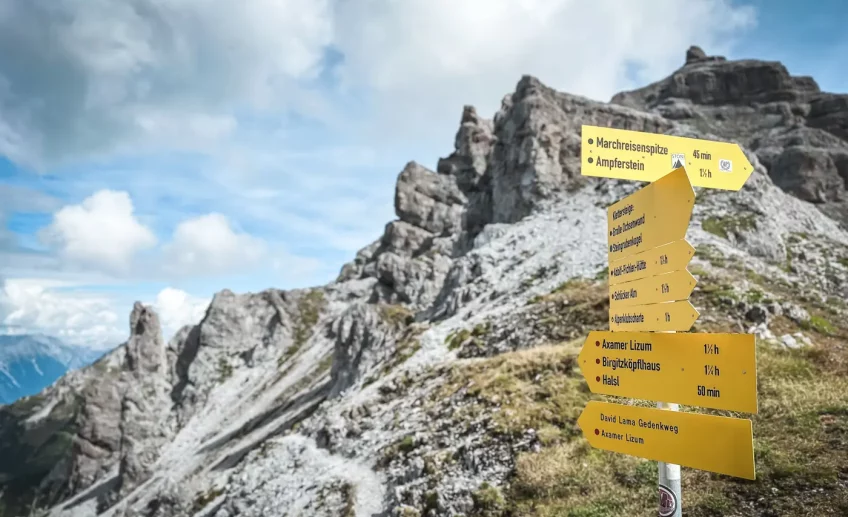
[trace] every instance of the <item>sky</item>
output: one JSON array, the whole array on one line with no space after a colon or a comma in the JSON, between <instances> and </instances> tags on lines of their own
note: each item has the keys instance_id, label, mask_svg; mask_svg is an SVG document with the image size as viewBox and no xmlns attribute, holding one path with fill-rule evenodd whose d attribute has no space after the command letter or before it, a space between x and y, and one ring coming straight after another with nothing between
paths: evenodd
<instances>
[{"instance_id":1,"label":"sky","mask_svg":"<svg viewBox=\"0 0 848 517\"><path fill-rule=\"evenodd\" d=\"M709 54L782 61L793 75L812 75L825 91L848 92L848 35L838 21L848 19L848 1L830 0L814 2L691 0L462 0L254 0L247 2L201 0L7 0L0 3L0 333L46 333L81 346L109 348L128 337L128 315L134 300L153 305L160 313L166 340L182 325L199 322L213 294L225 288L240 292L307 287L332 282L342 265L378 236L393 217L394 182L403 165L412 159L429 167L451 152L463 105L475 105L482 116L492 116L523 74L533 74L553 88L605 101L617 92L657 81L682 65L686 48L696 43Z\"/></svg>"}]
</instances>

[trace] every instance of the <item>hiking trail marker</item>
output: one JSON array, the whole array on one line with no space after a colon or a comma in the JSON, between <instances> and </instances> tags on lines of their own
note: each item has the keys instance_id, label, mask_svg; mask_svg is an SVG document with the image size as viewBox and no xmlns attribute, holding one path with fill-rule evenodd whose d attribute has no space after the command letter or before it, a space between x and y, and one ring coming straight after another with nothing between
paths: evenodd
<instances>
[{"instance_id":1,"label":"hiking trail marker","mask_svg":"<svg viewBox=\"0 0 848 517\"><path fill-rule=\"evenodd\" d=\"M666 175L667 171L685 167L693 186L735 191L742 187L753 171L753 167L738 144L586 125L582 125L581 175L653 182Z\"/></svg>"},{"instance_id":2,"label":"hiking trail marker","mask_svg":"<svg viewBox=\"0 0 848 517\"><path fill-rule=\"evenodd\" d=\"M653 401L665 401L708 408L750 413L758 413L757 397L755 343L754 336L749 334L618 332L591 331L578 357L578 363L592 393L634 398Z\"/></svg>"},{"instance_id":3,"label":"hiking trail marker","mask_svg":"<svg viewBox=\"0 0 848 517\"><path fill-rule=\"evenodd\" d=\"M622 284L614 284L609 286L610 306L617 308L637 305L652 304L682 300L688 300L696 284L696 279L685 269L675 271L660 275L647 277Z\"/></svg>"},{"instance_id":4,"label":"hiking trail marker","mask_svg":"<svg viewBox=\"0 0 848 517\"><path fill-rule=\"evenodd\" d=\"M609 263L609 284L613 285L680 270L685 270L694 255L695 249L686 241L681 239L662 246L641 252Z\"/></svg>"},{"instance_id":5,"label":"hiking trail marker","mask_svg":"<svg viewBox=\"0 0 848 517\"><path fill-rule=\"evenodd\" d=\"M609 312L610 320L610 329L618 331L688 331L699 317L699 313L688 300L682 300L666 303L660 303L644 305L626 306L618 308L611 308ZM620 284L620 286L627 286L627 284Z\"/></svg>"},{"instance_id":6,"label":"hiking trail marker","mask_svg":"<svg viewBox=\"0 0 848 517\"><path fill-rule=\"evenodd\" d=\"M591 331L577 360L592 393L656 401L657 408L589 401L577 422L592 447L658 461L660 517L681 517L680 465L755 480L752 421L745 419L679 412L679 404L757 414L756 358L753 334L675 333L689 331L700 315L688 300L697 283L687 269L695 250L685 239L695 201L694 186L735 191L741 189L754 169L737 144L584 125L582 129L582 175L642 181L651 183L607 208L610 331Z\"/></svg>"},{"instance_id":7,"label":"hiking trail marker","mask_svg":"<svg viewBox=\"0 0 848 517\"><path fill-rule=\"evenodd\" d=\"M608 252L610 261L625 257L675 241L683 239L689 224L694 203L694 191L684 168L678 168L649 185L610 206L607 213L608 227Z\"/></svg>"},{"instance_id":8,"label":"hiking trail marker","mask_svg":"<svg viewBox=\"0 0 848 517\"><path fill-rule=\"evenodd\" d=\"M681 465L751 480L755 479L752 425L750 420L692 413L677 412L654 408L590 401L577 421L583 434L593 447L662 462L674 462Z\"/></svg>"}]
</instances>

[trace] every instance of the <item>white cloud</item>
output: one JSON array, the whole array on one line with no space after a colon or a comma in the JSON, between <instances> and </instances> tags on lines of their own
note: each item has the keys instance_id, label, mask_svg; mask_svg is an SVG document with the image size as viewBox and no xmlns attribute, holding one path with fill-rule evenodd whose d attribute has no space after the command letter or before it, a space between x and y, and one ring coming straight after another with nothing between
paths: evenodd
<instances>
[{"instance_id":1,"label":"white cloud","mask_svg":"<svg viewBox=\"0 0 848 517\"><path fill-rule=\"evenodd\" d=\"M254 265L265 256L266 248L262 241L245 233L234 231L228 219L222 214L213 213L181 222L175 229L172 241L165 248L165 268L172 272L182 274L224 274Z\"/></svg>"},{"instance_id":2,"label":"white cloud","mask_svg":"<svg viewBox=\"0 0 848 517\"><path fill-rule=\"evenodd\" d=\"M273 213L279 221L293 214L334 231L322 231L321 241L350 251L366 244L384 225L395 176L409 158L434 165L436 156L448 154L462 104L476 104L484 116L490 116L521 75L530 72L556 88L605 99L618 90L632 86L627 70L642 70L642 80L655 79L682 64L685 48L696 42L712 53L728 51L735 34L752 24L752 11L723 0L655 0L644 4L627 0L411 0L403 1L257 0L247 3L223 3L211 9L205 0L156 1L148 0L37 0L7 4L0 13L0 55L16 55L0 71L0 152L24 163L93 157L123 149L142 154L189 148L212 159L200 174L180 161L157 172L220 201L260 189L285 191L287 200L259 199L243 209ZM353 216L338 217L341 204L380 208L360 210ZM151 199L158 199L169 182L159 181ZM315 214L299 211L304 204L323 205ZM239 214L220 209L233 220L243 221ZM331 47L341 59L326 59ZM186 190L180 194L196 200L198 194ZM309 117L337 125L328 128Z\"/></svg>"},{"instance_id":3,"label":"white cloud","mask_svg":"<svg viewBox=\"0 0 848 517\"><path fill-rule=\"evenodd\" d=\"M0 213L5 212L37 213L50 212L59 207L59 200L45 193L32 188L13 185L0 185Z\"/></svg>"},{"instance_id":4,"label":"white cloud","mask_svg":"<svg viewBox=\"0 0 848 517\"><path fill-rule=\"evenodd\" d=\"M345 82L370 91L382 116L376 131L388 135L387 128L403 132L429 130L426 122L441 121L438 131L446 131L445 123L457 124L460 104L476 104L486 116L492 113L522 74L533 74L557 89L605 100L620 89L633 86L627 78L628 65L642 70L641 81L654 80L683 64L684 50L692 43L703 45L707 53L727 52L734 35L754 22L753 11L722 0L653 0L645 3L628 0L463 0L413 0L401 2L340 2L337 10L336 41L345 57L341 75Z\"/></svg>"},{"instance_id":5,"label":"white cloud","mask_svg":"<svg viewBox=\"0 0 848 517\"><path fill-rule=\"evenodd\" d=\"M602 98L627 85L626 64L642 68L645 78L655 78L682 63L684 49L694 41L712 52L727 51L733 36L751 25L754 11L720 0L634 2L630 0L411 0L401 1L259 0L210 4L204 0L169 2L145 0L33 0L5 5L0 14L0 55L16 56L4 62L0 78L0 153L28 164L125 148L137 153L140 145L213 149L253 119L278 120L288 108L329 121L339 116L330 106L355 111L353 99L364 93L383 116L373 130L386 137L430 130L440 136L449 129L424 122L456 123L460 103L475 103L490 114L522 73L534 73L555 87ZM349 119L353 130L372 117L368 108ZM342 55L341 66L326 58L330 48Z\"/></svg>"},{"instance_id":6,"label":"white cloud","mask_svg":"<svg viewBox=\"0 0 848 517\"><path fill-rule=\"evenodd\" d=\"M152 231L138 221L134 215L134 209L132 201L127 193L108 190L101 190L84 200L81 204L65 206L56 213L51 224L43 230L40 236L44 242L57 248L61 257L74 264L119 272L124 272L130 269L133 258L138 252L153 247L156 243L156 239Z\"/></svg>"},{"instance_id":7,"label":"white cloud","mask_svg":"<svg viewBox=\"0 0 848 517\"><path fill-rule=\"evenodd\" d=\"M72 155L113 150L123 145L149 142L179 146L184 142L166 140L172 131L157 135L156 130L164 123L172 128L182 120L225 120L233 110L298 102L295 85L315 78L332 34L328 0L254 0L250 2L209 2L205 0L182 0L174 2L143 0L34 0L4 4L0 12L0 55L8 56L0 73L0 153L34 165ZM192 140L198 135L181 135ZM212 131L213 139L222 132Z\"/></svg>"},{"instance_id":8,"label":"white cloud","mask_svg":"<svg viewBox=\"0 0 848 517\"><path fill-rule=\"evenodd\" d=\"M55 336L70 344L81 345L93 348L111 348L126 339L128 332L128 320L126 315L119 317L115 311L114 301L103 295L75 291L66 293L60 289L70 287L70 283L38 279L6 279L0 292L0 320L5 332L22 334L43 333Z\"/></svg>"},{"instance_id":9,"label":"white cloud","mask_svg":"<svg viewBox=\"0 0 848 517\"><path fill-rule=\"evenodd\" d=\"M71 282L32 278L26 279L0 279L0 332L8 334L23 334L42 333L54 336L69 344L104 349L112 348L125 341L129 334L129 316L132 306L132 302L96 292L96 288L84 289ZM157 294L153 302L147 302L159 315L164 339L168 341L183 325L200 323L210 300L190 295L184 291L167 286Z\"/></svg>"},{"instance_id":10,"label":"white cloud","mask_svg":"<svg viewBox=\"0 0 848 517\"><path fill-rule=\"evenodd\" d=\"M152 305L159 315L163 333L163 337L167 342L181 328L186 325L196 325L201 321L211 300L206 298L195 297L182 290L169 287L159 292L155 301Z\"/></svg>"}]
</instances>

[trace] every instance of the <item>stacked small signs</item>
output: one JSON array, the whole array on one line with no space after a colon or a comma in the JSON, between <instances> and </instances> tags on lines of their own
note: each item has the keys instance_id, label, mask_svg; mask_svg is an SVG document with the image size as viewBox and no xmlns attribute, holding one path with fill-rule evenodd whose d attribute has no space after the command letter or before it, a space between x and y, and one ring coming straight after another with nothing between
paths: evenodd
<instances>
[{"instance_id":1,"label":"stacked small signs","mask_svg":"<svg viewBox=\"0 0 848 517\"><path fill-rule=\"evenodd\" d=\"M583 125L583 175L654 182L608 208L608 238L610 317L610 331L591 331L577 360L593 393L751 413L757 413L755 336L744 334L673 333L689 331L699 315L688 300L697 281L686 269L695 251L685 238L694 204L693 185L728 190L739 190L753 170L738 145ZM755 479L752 427L750 420L593 401L587 405L578 421L584 435L593 447L749 479Z\"/></svg>"},{"instance_id":2,"label":"stacked small signs","mask_svg":"<svg viewBox=\"0 0 848 517\"><path fill-rule=\"evenodd\" d=\"M633 257L637 267L653 258L655 268L668 259L660 255L644 259L639 251L652 250L673 242L683 241L689 224L694 203L694 192L684 168L679 168L646 187L608 207L608 255L610 263ZM653 276L614 285L610 281L610 329L615 330L639 330L684 331L689 330L699 315L688 300L696 282L685 268L657 276Z\"/></svg>"}]
</instances>

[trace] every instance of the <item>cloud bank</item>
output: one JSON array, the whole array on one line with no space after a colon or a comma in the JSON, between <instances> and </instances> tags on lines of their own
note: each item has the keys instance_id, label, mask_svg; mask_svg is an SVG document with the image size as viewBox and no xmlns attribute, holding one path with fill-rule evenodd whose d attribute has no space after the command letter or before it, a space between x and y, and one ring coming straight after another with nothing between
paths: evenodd
<instances>
[{"instance_id":1,"label":"cloud bank","mask_svg":"<svg viewBox=\"0 0 848 517\"><path fill-rule=\"evenodd\" d=\"M210 293L226 287L241 291L327 281L355 251L379 236L392 214L392 191L398 172L410 158L432 166L450 150L463 104L473 104L489 117L523 74L535 75L553 87L605 101L617 92L660 78L682 64L684 48L697 43L711 53L729 53L736 35L756 24L755 11L725 0L635 2L628 0L410 0L398 1L262 0L211 3L205 0L17 0L0 3L0 153L19 167L7 185L0 186L0 264L6 277L0 298L0 322L7 331L42 331L82 343L118 343L127 336L125 316L135 298L146 299L160 309L167 333L202 316Z\"/></svg>"},{"instance_id":2,"label":"cloud bank","mask_svg":"<svg viewBox=\"0 0 848 517\"><path fill-rule=\"evenodd\" d=\"M30 165L123 149L136 151L143 145L210 149L224 139L238 140L242 128L290 113L319 120L338 118L333 112L352 100L380 113L373 121L356 117L346 123L366 124L384 137L398 130L415 134L426 130L413 124L395 128L399 120L455 122L461 103L480 103L486 114L524 73L536 74L554 87L605 99L620 88L654 78L681 64L682 50L695 42L714 52L727 51L733 35L753 25L754 11L722 0L632 2L627 0L465 0L412 0L402 1L256 0L246 3L218 2L213 6L205 0L32 0L4 2L0 10L0 122L0 153ZM349 108L349 114L368 114Z\"/></svg>"}]
</instances>

